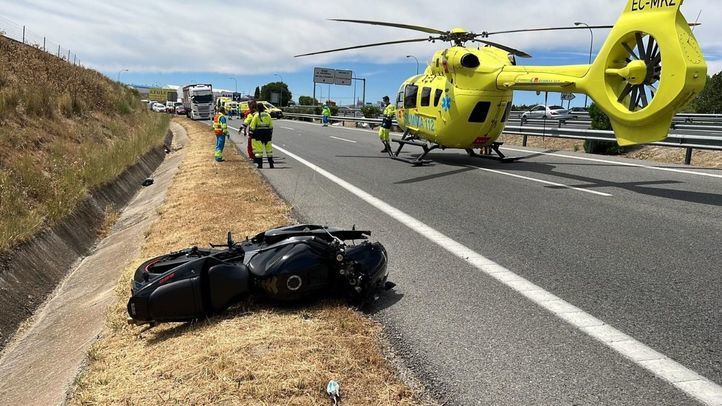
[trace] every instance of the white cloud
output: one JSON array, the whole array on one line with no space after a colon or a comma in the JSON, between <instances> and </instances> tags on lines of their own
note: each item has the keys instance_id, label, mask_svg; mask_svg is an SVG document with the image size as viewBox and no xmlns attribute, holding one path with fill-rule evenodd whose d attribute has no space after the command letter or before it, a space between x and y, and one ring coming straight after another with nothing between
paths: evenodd
<instances>
[{"instance_id":1,"label":"white cloud","mask_svg":"<svg viewBox=\"0 0 722 406\"><path fill-rule=\"evenodd\" d=\"M722 72L722 60L709 60L707 61L708 65L708 73L710 76L717 73Z\"/></svg>"},{"instance_id":2,"label":"white cloud","mask_svg":"<svg viewBox=\"0 0 722 406\"><path fill-rule=\"evenodd\" d=\"M577 20L593 24L609 24L615 21L625 4L624 0L597 2L569 0L538 0L534 2L478 0L464 0L397 2L370 0L362 3L352 0L321 1L273 0L253 2L157 0L153 1L131 0L116 3L74 0L63 1L31 0L23 2L0 0L0 9L3 15L72 49L84 63L100 70L111 71L128 68L135 72L219 72L237 75L271 72L289 72L332 61L392 62L404 60L405 55L414 54L425 59L441 46L439 42L389 46L300 59L293 58L294 54L361 44L411 38L424 38L426 34L401 29L330 22L327 18L371 19L427 26L444 30L460 26L476 32L531 27L569 25ZM683 8L688 19L695 19L699 9L703 9L702 26L696 29L696 34L711 62L711 70L719 71L722 57L722 15L719 2L711 0L688 0ZM578 51L583 56L589 40L587 31L538 34L514 34L494 37L494 40L531 52L558 50ZM600 48L605 31L595 34L595 48Z\"/></svg>"}]
</instances>

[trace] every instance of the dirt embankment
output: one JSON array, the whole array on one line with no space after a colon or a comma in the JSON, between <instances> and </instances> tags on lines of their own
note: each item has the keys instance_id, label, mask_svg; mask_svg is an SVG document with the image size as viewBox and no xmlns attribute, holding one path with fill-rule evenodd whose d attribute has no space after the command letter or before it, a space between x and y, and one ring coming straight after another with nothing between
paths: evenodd
<instances>
[{"instance_id":1,"label":"dirt embankment","mask_svg":"<svg viewBox=\"0 0 722 406\"><path fill-rule=\"evenodd\" d=\"M182 247L224 240L226 231L232 230L236 236L252 235L265 229L292 222L290 207L279 199L251 165L236 152L226 149L223 163L215 163L212 158L213 136L205 125L182 119L190 140L184 161L170 188L159 219L148 234L138 262L123 275L117 289L118 302L111 310L102 337L89 353L90 367L80 379L69 404L211 404L292 405L331 404L324 391L326 383L331 379L339 380L345 405L399 405L420 403L409 388L399 380L383 356L379 343L381 327L341 302L323 301L303 307L276 308L266 304L245 302L216 317L194 323L166 323L141 334L141 327L126 325L126 306L132 272L143 259Z\"/></svg>"},{"instance_id":2,"label":"dirt embankment","mask_svg":"<svg viewBox=\"0 0 722 406\"><path fill-rule=\"evenodd\" d=\"M162 146L168 127L168 117L146 111L135 92L112 81L95 71L70 64L43 51L0 36L0 165L0 347L5 343L19 323L31 314L80 256L85 255L95 240L107 210L118 209L133 195L143 177L149 175L164 158Z\"/></svg>"},{"instance_id":3,"label":"dirt embankment","mask_svg":"<svg viewBox=\"0 0 722 406\"><path fill-rule=\"evenodd\" d=\"M0 251L7 250L36 234L42 228L53 224L68 215L87 195L89 191L115 178L153 147L161 144L166 133L168 124L167 116L148 112L142 105L136 92L110 80L96 71L73 65L40 50L0 36L0 151Z\"/></svg>"}]
</instances>

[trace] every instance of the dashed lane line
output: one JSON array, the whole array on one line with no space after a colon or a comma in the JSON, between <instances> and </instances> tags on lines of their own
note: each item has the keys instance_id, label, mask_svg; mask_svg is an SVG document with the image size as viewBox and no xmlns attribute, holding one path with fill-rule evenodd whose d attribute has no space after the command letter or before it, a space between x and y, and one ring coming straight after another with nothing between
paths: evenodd
<instances>
[{"instance_id":1,"label":"dashed lane line","mask_svg":"<svg viewBox=\"0 0 722 406\"><path fill-rule=\"evenodd\" d=\"M671 172L718 178L722 178L722 174L700 172L682 169L657 167L657 166L639 164L594 158L582 157L556 153L538 152L531 150L518 149L510 147L502 146L501 148L505 150L526 153L532 152L544 155L554 156L572 159L582 160L623 166L634 167ZM372 130L343 127L332 127L335 128L340 128L348 130L365 132L368 133L376 133ZM309 125L313 125L315 124L300 122Z\"/></svg>"},{"instance_id":2,"label":"dashed lane line","mask_svg":"<svg viewBox=\"0 0 722 406\"><path fill-rule=\"evenodd\" d=\"M527 180L557 187L575 190L581 192L593 194L606 197L612 197L613 195L606 193L593 190L576 187L554 182L544 180L520 175L486 168L474 168L476 169L487 172L513 177Z\"/></svg>"},{"instance_id":3,"label":"dashed lane line","mask_svg":"<svg viewBox=\"0 0 722 406\"><path fill-rule=\"evenodd\" d=\"M357 143L357 141L347 139L333 136L328 136L333 139L334 139L351 143Z\"/></svg>"}]
</instances>

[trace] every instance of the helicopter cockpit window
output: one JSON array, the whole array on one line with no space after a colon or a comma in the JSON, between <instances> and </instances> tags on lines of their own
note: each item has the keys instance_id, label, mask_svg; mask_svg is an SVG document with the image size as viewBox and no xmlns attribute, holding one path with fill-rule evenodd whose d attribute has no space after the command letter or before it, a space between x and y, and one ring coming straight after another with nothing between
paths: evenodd
<instances>
[{"instance_id":1,"label":"helicopter cockpit window","mask_svg":"<svg viewBox=\"0 0 722 406\"><path fill-rule=\"evenodd\" d=\"M402 89L398 94L396 100L396 108L399 109L403 108L404 96L404 92Z\"/></svg>"},{"instance_id":2,"label":"helicopter cockpit window","mask_svg":"<svg viewBox=\"0 0 722 406\"><path fill-rule=\"evenodd\" d=\"M404 106L406 108L412 108L416 107L418 88L418 86L414 85L407 85L405 89L405 93Z\"/></svg>"},{"instance_id":3,"label":"helicopter cockpit window","mask_svg":"<svg viewBox=\"0 0 722 406\"><path fill-rule=\"evenodd\" d=\"M434 101L434 105L435 107L438 106L442 93L443 95L443 90L441 89L437 89L435 92Z\"/></svg>"},{"instance_id":4,"label":"helicopter cockpit window","mask_svg":"<svg viewBox=\"0 0 722 406\"><path fill-rule=\"evenodd\" d=\"M478 123L482 123L486 120L491 104L491 103L487 101L483 101L477 103L468 120L469 122Z\"/></svg>"},{"instance_id":5,"label":"helicopter cockpit window","mask_svg":"<svg viewBox=\"0 0 722 406\"><path fill-rule=\"evenodd\" d=\"M429 87L423 87L422 90L420 105L421 106L430 106L431 90L433 90Z\"/></svg>"}]
</instances>

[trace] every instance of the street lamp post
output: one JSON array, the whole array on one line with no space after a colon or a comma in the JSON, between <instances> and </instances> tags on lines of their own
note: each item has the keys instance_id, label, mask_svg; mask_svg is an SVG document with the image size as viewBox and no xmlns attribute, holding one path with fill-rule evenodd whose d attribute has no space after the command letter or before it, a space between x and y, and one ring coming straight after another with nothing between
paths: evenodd
<instances>
[{"instance_id":1,"label":"street lamp post","mask_svg":"<svg viewBox=\"0 0 722 406\"><path fill-rule=\"evenodd\" d=\"M274 76L278 76L280 79L282 84L283 83L284 83L283 79L281 75L277 73L274 73ZM281 91L281 107L283 107L283 91Z\"/></svg>"},{"instance_id":2,"label":"street lamp post","mask_svg":"<svg viewBox=\"0 0 722 406\"><path fill-rule=\"evenodd\" d=\"M574 26L579 26L583 25L587 27L589 29L591 37L588 62L591 66L592 60L593 45L594 41L593 31L591 28L587 23L581 22L574 22ZM588 97L589 96L585 94L585 105L584 103L585 108L587 107Z\"/></svg>"},{"instance_id":3,"label":"street lamp post","mask_svg":"<svg viewBox=\"0 0 722 406\"><path fill-rule=\"evenodd\" d=\"M234 80L235 86L235 93L237 93L237 79L233 77L230 77L228 78Z\"/></svg>"},{"instance_id":4,"label":"street lamp post","mask_svg":"<svg viewBox=\"0 0 722 406\"><path fill-rule=\"evenodd\" d=\"M129 70L126 68L123 69L118 72L117 78L117 82L120 82L120 76L122 72L126 72Z\"/></svg>"},{"instance_id":5,"label":"street lamp post","mask_svg":"<svg viewBox=\"0 0 722 406\"><path fill-rule=\"evenodd\" d=\"M412 55L406 55L406 58L413 58L416 62L416 73L418 76L419 72L419 63L418 58Z\"/></svg>"},{"instance_id":6,"label":"street lamp post","mask_svg":"<svg viewBox=\"0 0 722 406\"><path fill-rule=\"evenodd\" d=\"M362 104L362 106L365 106L365 102L366 84L366 78L352 78L352 80L356 81L361 80L363 83Z\"/></svg>"}]
</instances>

